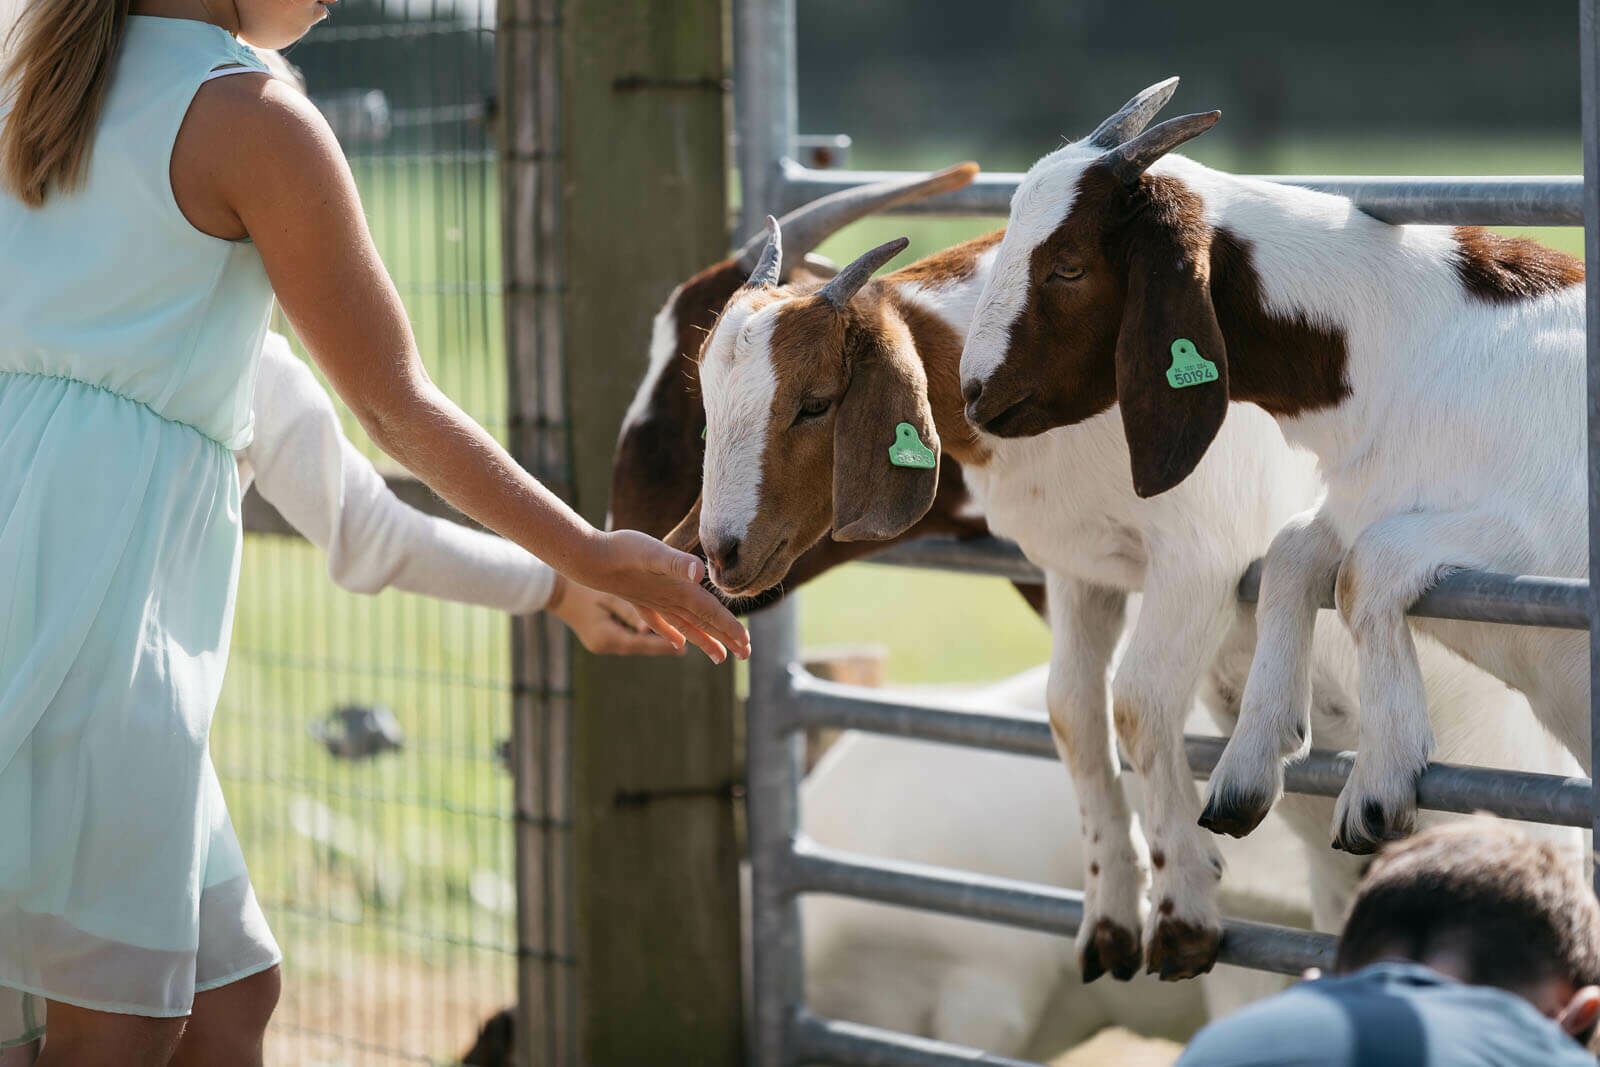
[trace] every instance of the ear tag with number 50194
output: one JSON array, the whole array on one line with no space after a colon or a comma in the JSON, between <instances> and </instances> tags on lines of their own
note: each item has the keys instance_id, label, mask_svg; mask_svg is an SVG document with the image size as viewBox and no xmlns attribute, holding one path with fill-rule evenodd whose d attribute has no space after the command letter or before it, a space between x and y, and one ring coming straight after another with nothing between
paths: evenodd
<instances>
[{"instance_id":1,"label":"ear tag with number 50194","mask_svg":"<svg viewBox=\"0 0 1600 1067\"><path fill-rule=\"evenodd\" d=\"M924 469L933 469L936 465L936 454L924 445L919 436L916 428L910 423L902 422L897 425L895 440L888 450L891 464L897 467Z\"/></svg>"},{"instance_id":2,"label":"ear tag with number 50194","mask_svg":"<svg viewBox=\"0 0 1600 1067\"><path fill-rule=\"evenodd\" d=\"M1216 365L1202 356L1192 341L1178 337L1171 345L1172 364L1165 374L1170 386L1175 390L1218 380L1219 374Z\"/></svg>"}]
</instances>

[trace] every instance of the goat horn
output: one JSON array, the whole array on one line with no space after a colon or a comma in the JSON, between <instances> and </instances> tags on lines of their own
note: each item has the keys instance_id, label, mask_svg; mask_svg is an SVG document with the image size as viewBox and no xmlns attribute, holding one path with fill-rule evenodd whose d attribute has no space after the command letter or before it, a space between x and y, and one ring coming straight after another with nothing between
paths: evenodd
<instances>
[{"instance_id":1,"label":"goat horn","mask_svg":"<svg viewBox=\"0 0 1600 1067\"><path fill-rule=\"evenodd\" d=\"M1087 144L1106 149L1115 148L1141 133L1149 122L1171 99L1179 83L1179 77L1173 76L1148 87L1131 98L1116 112L1101 123L1087 138Z\"/></svg>"},{"instance_id":2,"label":"goat horn","mask_svg":"<svg viewBox=\"0 0 1600 1067\"><path fill-rule=\"evenodd\" d=\"M767 234L765 244L758 261L751 271L746 284L751 287L774 286L779 283L782 257L782 234L779 221L769 215L766 221Z\"/></svg>"},{"instance_id":3,"label":"goat horn","mask_svg":"<svg viewBox=\"0 0 1600 1067\"><path fill-rule=\"evenodd\" d=\"M850 223L901 204L970 185L979 170L977 163L965 162L933 174L915 178L880 182L835 192L808 203L782 217L781 222L786 238L789 265L798 265L803 256ZM766 243L766 234L758 234L745 243L737 255L738 264L745 270L753 272Z\"/></svg>"},{"instance_id":4,"label":"goat horn","mask_svg":"<svg viewBox=\"0 0 1600 1067\"><path fill-rule=\"evenodd\" d=\"M818 295L839 309L843 309L874 273L906 248L910 239L901 237L881 245L867 252L844 268L818 291Z\"/></svg>"},{"instance_id":5,"label":"goat horn","mask_svg":"<svg viewBox=\"0 0 1600 1067\"><path fill-rule=\"evenodd\" d=\"M1221 118L1220 110L1177 117L1163 122L1108 152L1106 158L1113 174L1126 185L1134 185L1147 168L1173 149L1210 129Z\"/></svg>"}]
</instances>

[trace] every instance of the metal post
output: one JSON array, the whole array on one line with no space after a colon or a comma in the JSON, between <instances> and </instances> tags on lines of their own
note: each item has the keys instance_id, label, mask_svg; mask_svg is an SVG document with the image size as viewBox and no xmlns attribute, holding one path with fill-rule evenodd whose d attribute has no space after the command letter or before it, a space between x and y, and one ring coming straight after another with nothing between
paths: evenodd
<instances>
[{"instance_id":1,"label":"metal post","mask_svg":"<svg viewBox=\"0 0 1600 1067\"><path fill-rule=\"evenodd\" d=\"M747 822L751 872L753 1022L750 1028L754 1067L791 1067L789 1028L803 1000L802 955L798 900L785 883L784 873L798 833L798 795L801 761L798 735L785 732L785 702L789 697L789 667L797 655L796 607L793 597L749 619L753 642L746 727ZM736 0L734 7L735 116L742 199L739 235L757 232L766 213L779 211L783 160L790 150L796 126L795 0Z\"/></svg>"},{"instance_id":2,"label":"metal post","mask_svg":"<svg viewBox=\"0 0 1600 1067\"><path fill-rule=\"evenodd\" d=\"M740 239L758 230L767 213L780 213L784 158L790 153L797 122L794 0L737 0L734 12L735 53L734 57L737 160L741 175L742 203L739 231Z\"/></svg>"},{"instance_id":3,"label":"metal post","mask_svg":"<svg viewBox=\"0 0 1600 1067\"><path fill-rule=\"evenodd\" d=\"M1589 497L1589 575L1591 768L1600 766L1600 684L1600 640L1595 636L1600 623L1600 537L1597 533L1597 521L1600 517L1600 439L1594 432L1600 425L1600 272L1596 272L1600 261L1600 37L1600 25L1596 21L1595 0L1580 0L1581 81L1583 141L1586 289L1586 324L1588 377L1587 402ZM1600 845L1600 792L1594 793L1595 845ZM1600 863L1595 864L1596 891L1600 894Z\"/></svg>"},{"instance_id":4,"label":"metal post","mask_svg":"<svg viewBox=\"0 0 1600 1067\"><path fill-rule=\"evenodd\" d=\"M786 702L791 699L789 669L797 654L796 605L792 597L750 619L753 643L746 725L747 822L751 872L751 916L754 1016L751 1032L754 1067L790 1067L788 1029L803 1000L802 953L798 899L787 884L786 875L798 835L801 764L800 735L790 730Z\"/></svg>"}]
</instances>

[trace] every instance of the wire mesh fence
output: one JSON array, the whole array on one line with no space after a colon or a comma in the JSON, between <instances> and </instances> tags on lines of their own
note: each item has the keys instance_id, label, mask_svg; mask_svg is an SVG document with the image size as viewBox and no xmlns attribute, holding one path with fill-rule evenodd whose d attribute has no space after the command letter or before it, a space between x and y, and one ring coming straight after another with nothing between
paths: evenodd
<instances>
[{"instance_id":1,"label":"wire mesh fence","mask_svg":"<svg viewBox=\"0 0 1600 1067\"><path fill-rule=\"evenodd\" d=\"M503 750L512 728L511 623L493 612L396 593L362 598L334 587L320 552L295 538L252 535L247 540L229 679L213 732L212 750L259 897L285 953L285 993L269 1035L268 1063L321 1066L457 1062L487 1018L516 1001L517 915L512 781ZM508 432L505 351L500 301L500 215L493 123L494 6L474 0L343 0L331 19L289 53L350 157L378 247L402 294L429 371L442 388L503 441ZM346 430L369 454L378 455L346 412Z\"/></svg>"}]
</instances>

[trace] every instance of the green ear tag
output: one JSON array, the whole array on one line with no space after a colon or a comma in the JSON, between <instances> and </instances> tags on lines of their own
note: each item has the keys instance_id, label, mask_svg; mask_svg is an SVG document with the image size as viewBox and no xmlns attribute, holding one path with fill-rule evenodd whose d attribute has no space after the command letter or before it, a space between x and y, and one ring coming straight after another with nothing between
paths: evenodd
<instances>
[{"instance_id":1,"label":"green ear tag","mask_svg":"<svg viewBox=\"0 0 1600 1067\"><path fill-rule=\"evenodd\" d=\"M902 422L897 425L895 441L889 448L889 456L892 465L905 468L932 469L936 466L936 457L934 452L926 447L921 440L915 427L911 423Z\"/></svg>"},{"instance_id":2,"label":"green ear tag","mask_svg":"<svg viewBox=\"0 0 1600 1067\"><path fill-rule=\"evenodd\" d=\"M1173 361L1166 374L1170 386L1175 390L1218 380L1220 374L1215 364L1201 356L1191 340L1180 338L1173 341L1171 348Z\"/></svg>"},{"instance_id":3,"label":"green ear tag","mask_svg":"<svg viewBox=\"0 0 1600 1067\"><path fill-rule=\"evenodd\" d=\"M708 429L708 425L702 426L702 431L700 437L703 441L707 439Z\"/></svg>"}]
</instances>

